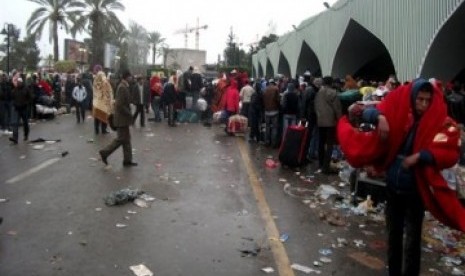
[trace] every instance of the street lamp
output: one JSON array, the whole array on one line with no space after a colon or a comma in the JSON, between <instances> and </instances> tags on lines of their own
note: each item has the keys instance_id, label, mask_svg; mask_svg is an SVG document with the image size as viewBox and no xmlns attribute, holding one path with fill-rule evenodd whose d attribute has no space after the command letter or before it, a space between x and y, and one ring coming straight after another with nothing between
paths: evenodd
<instances>
[{"instance_id":1,"label":"street lamp","mask_svg":"<svg viewBox=\"0 0 465 276\"><path fill-rule=\"evenodd\" d=\"M12 24L6 23L5 24L3 29L0 33L0 34L8 36L7 37L7 58L6 71L7 75L9 74L10 70L10 36L11 32L10 31Z\"/></svg>"}]
</instances>

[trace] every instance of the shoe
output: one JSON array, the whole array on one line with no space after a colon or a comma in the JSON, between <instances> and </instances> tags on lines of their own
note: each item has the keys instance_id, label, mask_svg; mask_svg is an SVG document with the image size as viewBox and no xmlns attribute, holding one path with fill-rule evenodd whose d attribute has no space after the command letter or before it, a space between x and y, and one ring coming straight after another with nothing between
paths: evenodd
<instances>
[{"instance_id":1,"label":"shoe","mask_svg":"<svg viewBox=\"0 0 465 276\"><path fill-rule=\"evenodd\" d=\"M107 156L106 157L100 149L99 153L102 161L105 165L108 165Z\"/></svg>"},{"instance_id":2,"label":"shoe","mask_svg":"<svg viewBox=\"0 0 465 276\"><path fill-rule=\"evenodd\" d=\"M15 139L11 137L9 137L9 139L12 143L13 141L13 144L18 144L18 141Z\"/></svg>"},{"instance_id":3,"label":"shoe","mask_svg":"<svg viewBox=\"0 0 465 276\"><path fill-rule=\"evenodd\" d=\"M28 136L24 136L23 140L26 141L28 141Z\"/></svg>"},{"instance_id":4,"label":"shoe","mask_svg":"<svg viewBox=\"0 0 465 276\"><path fill-rule=\"evenodd\" d=\"M139 165L137 163L130 161L132 162L123 162L123 166L126 167L131 167Z\"/></svg>"},{"instance_id":5,"label":"shoe","mask_svg":"<svg viewBox=\"0 0 465 276\"><path fill-rule=\"evenodd\" d=\"M109 131L105 130L106 131L102 131L102 134L106 134L111 133Z\"/></svg>"}]
</instances>

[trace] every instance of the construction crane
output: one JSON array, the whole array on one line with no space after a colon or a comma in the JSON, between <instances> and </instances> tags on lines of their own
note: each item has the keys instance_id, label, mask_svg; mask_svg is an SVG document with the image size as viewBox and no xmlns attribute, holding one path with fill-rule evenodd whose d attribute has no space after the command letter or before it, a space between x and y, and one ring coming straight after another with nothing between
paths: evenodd
<instances>
[{"instance_id":1,"label":"construction crane","mask_svg":"<svg viewBox=\"0 0 465 276\"><path fill-rule=\"evenodd\" d=\"M188 27L187 23L186 26L186 28L175 31L174 34L184 34L185 44L185 48L187 48L188 34L194 32L195 30L195 49L198 50L199 48L199 30L208 28L208 25L199 26L199 18L197 18L197 26L195 27Z\"/></svg>"}]
</instances>

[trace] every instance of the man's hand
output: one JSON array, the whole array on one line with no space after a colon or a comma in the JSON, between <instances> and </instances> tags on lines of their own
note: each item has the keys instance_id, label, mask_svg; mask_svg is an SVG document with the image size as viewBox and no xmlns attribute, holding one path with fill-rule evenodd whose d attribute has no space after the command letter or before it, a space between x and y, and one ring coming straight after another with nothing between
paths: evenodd
<instances>
[{"instance_id":1,"label":"man's hand","mask_svg":"<svg viewBox=\"0 0 465 276\"><path fill-rule=\"evenodd\" d=\"M403 168L407 169L413 166L418 163L418 162L420 155L419 153L416 153L406 157L403 161L402 164Z\"/></svg>"},{"instance_id":2,"label":"man's hand","mask_svg":"<svg viewBox=\"0 0 465 276\"><path fill-rule=\"evenodd\" d=\"M378 118L378 131L381 139L383 140L387 140L389 132L389 126L385 116L383 115L379 115Z\"/></svg>"}]
</instances>

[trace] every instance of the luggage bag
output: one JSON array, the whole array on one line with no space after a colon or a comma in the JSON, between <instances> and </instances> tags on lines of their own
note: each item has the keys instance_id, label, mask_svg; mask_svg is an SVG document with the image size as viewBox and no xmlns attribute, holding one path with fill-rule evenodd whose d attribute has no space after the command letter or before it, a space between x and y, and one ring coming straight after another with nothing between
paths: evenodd
<instances>
[{"instance_id":1,"label":"luggage bag","mask_svg":"<svg viewBox=\"0 0 465 276\"><path fill-rule=\"evenodd\" d=\"M299 123L298 125L292 125L287 128L283 137L279 151L279 159L281 163L290 167L297 167L306 164L307 147L309 140L309 132L307 127Z\"/></svg>"}]
</instances>

